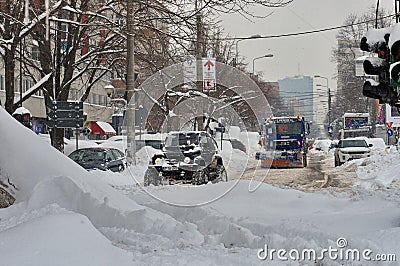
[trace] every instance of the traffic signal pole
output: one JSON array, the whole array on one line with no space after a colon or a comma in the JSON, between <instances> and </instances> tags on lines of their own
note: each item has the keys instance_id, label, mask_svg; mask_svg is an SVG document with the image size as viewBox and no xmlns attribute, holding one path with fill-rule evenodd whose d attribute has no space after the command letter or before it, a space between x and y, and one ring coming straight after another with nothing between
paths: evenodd
<instances>
[{"instance_id":1,"label":"traffic signal pole","mask_svg":"<svg viewBox=\"0 0 400 266\"><path fill-rule=\"evenodd\" d=\"M127 103L125 112L126 116L125 118L127 129L127 154L126 154L128 161L134 165L136 165L136 148L135 135L136 131L135 122L135 113L136 105L134 95L134 85L135 80L134 75L134 48L135 50L134 41L134 15L135 17L134 8L135 4L133 0L128 0L127 3L127 61L127 78L126 82L127 98Z\"/></svg>"}]
</instances>

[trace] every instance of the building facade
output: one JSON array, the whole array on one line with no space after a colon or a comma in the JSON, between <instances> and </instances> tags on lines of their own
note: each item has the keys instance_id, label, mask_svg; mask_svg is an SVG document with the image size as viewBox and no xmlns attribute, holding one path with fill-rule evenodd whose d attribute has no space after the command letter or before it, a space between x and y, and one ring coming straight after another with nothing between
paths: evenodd
<instances>
[{"instance_id":1,"label":"building facade","mask_svg":"<svg viewBox=\"0 0 400 266\"><path fill-rule=\"evenodd\" d=\"M313 78L308 76L296 76L292 77L287 77L278 81L279 87L279 94L281 98L284 102L288 110L288 115L295 115L299 114L304 117L305 117L306 121L313 121L314 107L314 101L313 97L314 93L314 85Z\"/></svg>"}]
</instances>

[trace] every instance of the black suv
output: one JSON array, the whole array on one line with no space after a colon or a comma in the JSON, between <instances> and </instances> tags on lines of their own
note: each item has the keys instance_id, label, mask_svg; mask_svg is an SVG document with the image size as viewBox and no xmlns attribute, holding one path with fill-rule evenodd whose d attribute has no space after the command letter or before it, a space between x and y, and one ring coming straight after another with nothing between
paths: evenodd
<instances>
[{"instance_id":1,"label":"black suv","mask_svg":"<svg viewBox=\"0 0 400 266\"><path fill-rule=\"evenodd\" d=\"M165 140L165 144L162 149L162 153L157 153L153 155L145 174L144 179L144 185L147 186L151 184L155 185L164 184L173 184L177 182L183 183L200 184L204 184L210 181L214 183L221 181L227 181L227 174L223 164L222 158L218 151L218 147L216 142L209 133L202 131L192 131L188 132L169 132Z\"/></svg>"}]
</instances>

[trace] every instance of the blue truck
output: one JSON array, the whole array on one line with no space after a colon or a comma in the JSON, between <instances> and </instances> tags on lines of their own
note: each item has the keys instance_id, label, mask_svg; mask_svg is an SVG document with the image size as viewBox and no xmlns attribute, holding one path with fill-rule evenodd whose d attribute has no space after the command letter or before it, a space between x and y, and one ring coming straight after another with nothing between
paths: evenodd
<instances>
[{"instance_id":1,"label":"blue truck","mask_svg":"<svg viewBox=\"0 0 400 266\"><path fill-rule=\"evenodd\" d=\"M309 124L304 119L304 117L299 116L287 117L270 117L264 121L260 134L260 151L256 153L256 159L261 160L261 167L307 167L307 136L309 133Z\"/></svg>"}]
</instances>

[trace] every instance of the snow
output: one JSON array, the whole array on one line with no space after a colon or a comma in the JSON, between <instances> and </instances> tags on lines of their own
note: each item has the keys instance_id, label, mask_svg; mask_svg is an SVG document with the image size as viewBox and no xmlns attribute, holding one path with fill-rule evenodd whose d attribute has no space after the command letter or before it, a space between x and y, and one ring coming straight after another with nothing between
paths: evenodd
<instances>
[{"instance_id":1,"label":"snow","mask_svg":"<svg viewBox=\"0 0 400 266\"><path fill-rule=\"evenodd\" d=\"M30 111L24 107L19 107L14 111L13 115L18 114L22 115L25 114L29 114L31 115Z\"/></svg>"},{"instance_id":2,"label":"snow","mask_svg":"<svg viewBox=\"0 0 400 266\"><path fill-rule=\"evenodd\" d=\"M44 213L37 215L28 214L30 217L9 229L1 232L0 251L3 265L68 265L130 265L133 259L133 255L112 245L108 239L97 230L85 216L76 213L70 212L55 206L50 206L45 210L38 210ZM81 256L83 252L86 256Z\"/></svg>"},{"instance_id":3,"label":"snow","mask_svg":"<svg viewBox=\"0 0 400 266\"><path fill-rule=\"evenodd\" d=\"M121 173L86 171L46 143L0 108L0 144L0 180L10 179L16 187L16 203L5 209L0 209L0 256L4 265L259 265L263 263L270 265L312 265L313 261L284 261L280 263L275 255L275 261L262 261L257 258L258 251L266 246L273 249L321 249L331 247L337 248L337 238L346 238L350 249L370 249L375 253L400 255L399 237L400 193L396 185L400 177L397 170L400 159L399 151L392 149L387 153L378 153L355 164L357 176L356 185L345 189L302 191L285 187L278 187L252 180L244 180L242 173L253 161L251 155L232 149L227 142L223 144L222 155L227 166L229 181L215 184L207 184L199 186L179 185L144 188L140 186L150 156L158 151L147 146L137 152L137 165ZM258 134L253 132L233 132L250 150L257 150ZM325 258L322 265L377 265L372 262L362 261L349 262ZM388 262L384 265L398 265L398 262ZM259 189L251 190L257 183Z\"/></svg>"},{"instance_id":4,"label":"snow","mask_svg":"<svg viewBox=\"0 0 400 266\"><path fill-rule=\"evenodd\" d=\"M360 166L357 170L357 174L360 179L358 185L364 188L369 189L378 187L382 187L386 188L394 181L400 179L400 176L398 172L398 164L400 161L400 154L396 151L391 151L393 152L388 154L384 153L379 153L367 159L365 166Z\"/></svg>"},{"instance_id":5,"label":"snow","mask_svg":"<svg viewBox=\"0 0 400 266\"><path fill-rule=\"evenodd\" d=\"M116 134L115 130L114 129L109 123L101 121L98 121L96 122L99 127L105 132L107 133L111 133Z\"/></svg>"}]
</instances>

